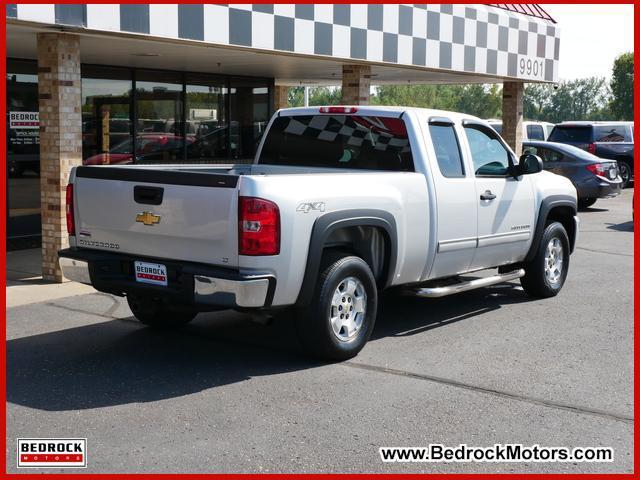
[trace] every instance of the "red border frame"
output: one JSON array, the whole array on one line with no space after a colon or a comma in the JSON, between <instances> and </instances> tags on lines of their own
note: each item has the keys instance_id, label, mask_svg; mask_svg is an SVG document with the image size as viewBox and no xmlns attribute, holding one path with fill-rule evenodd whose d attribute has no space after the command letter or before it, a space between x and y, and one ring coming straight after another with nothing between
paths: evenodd
<instances>
[{"instance_id":1,"label":"red border frame","mask_svg":"<svg viewBox=\"0 0 640 480\"><path fill-rule=\"evenodd\" d=\"M241 476L247 478L257 477L320 478L338 478L344 476L356 480L363 480L376 476L384 475L400 479L421 479L434 476L445 477L453 479L490 479L498 474L393 474L388 473L372 474L200 474L134 474L64 473L50 475L60 478L78 479L89 478L114 479L134 475L138 478L152 478L156 477L169 478L224 478ZM2 296L2 306L5 312L5 320L0 339L0 396L3 401L0 416L0 425L2 432L0 439L4 452L0 459L0 478L14 478L37 475L42 477L43 473L6 473L7 462L6 427L6 296ZM567 479L588 477L595 478L638 478L637 474L640 455L637 438L639 433L638 422L634 420L634 474L500 474L500 478L518 478L524 475L530 478L538 477ZM640 237L637 232L640 221L635 219L634 227L634 367L640 362L638 352L640 345L636 331L638 320L640 294L635 279L640 270L640 265L636 260L640 250ZM2 167L0 171L3 193L0 199L0 209L6 212L7 191L6 172L6 153L2 158ZM639 411L638 402L640 382L634 372L634 419L638 416ZM400 2L367 1L344 2L339 0L333 1L310 1L305 0L291 3L398 3ZM635 94L634 105L634 123L640 123L640 101ZM1 22L2 36L0 41L6 59L6 20ZM0 255L0 266L6 271L6 241ZM0 222L0 238L6 238L6 214ZM640 18L640 5L631 1L615 3L626 4L634 4L634 18ZM634 60L636 48L640 43L640 33L636 27L634 34ZM0 140L6 145L6 121L0 129ZM6 99L6 82L1 82L0 95ZM6 100L2 104L0 115L6 117ZM634 76L640 72L640 66L635 61ZM63 0L54 3L74 4L79 2ZM2 74L6 77L6 60L2 65ZM269 1L259 0L251 3L275 3ZM464 4L469 2L453 1L444 3ZM635 207L640 207L640 197L635 200ZM6 287L6 274L2 278L2 284ZM124 1L123 3L146 3L148 2ZM32 3L37 4L43 2L28 1L19 3ZM203 3L195 1L183 1L182 3ZM5 12L7 3L15 3L2 1ZM525 4L529 2L509 2L515 4ZM591 4L600 4L596 1L587 1ZM556 1L551 3L561 4L566 2ZM576 8L580 8L580 4L575 4ZM634 93L638 90L634 85ZM640 133L634 139L640 138Z\"/></svg>"}]
</instances>

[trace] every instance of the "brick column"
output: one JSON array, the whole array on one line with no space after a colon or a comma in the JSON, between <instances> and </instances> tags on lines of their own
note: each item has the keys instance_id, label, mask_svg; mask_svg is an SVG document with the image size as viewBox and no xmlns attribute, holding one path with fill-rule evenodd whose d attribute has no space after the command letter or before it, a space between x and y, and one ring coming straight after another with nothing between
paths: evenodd
<instances>
[{"instance_id":1,"label":"brick column","mask_svg":"<svg viewBox=\"0 0 640 480\"><path fill-rule=\"evenodd\" d=\"M285 86L275 85L273 93L273 108L274 112L280 109L284 108L288 108L288 97L289 87Z\"/></svg>"},{"instance_id":2,"label":"brick column","mask_svg":"<svg viewBox=\"0 0 640 480\"><path fill-rule=\"evenodd\" d=\"M502 128L502 136L506 142L514 151L518 155L522 154L523 113L523 101L525 84L520 82L503 82Z\"/></svg>"},{"instance_id":3,"label":"brick column","mask_svg":"<svg viewBox=\"0 0 640 480\"><path fill-rule=\"evenodd\" d=\"M368 105L370 97L371 73L370 66L356 65L343 65L342 82L342 104L347 105Z\"/></svg>"},{"instance_id":4,"label":"brick column","mask_svg":"<svg viewBox=\"0 0 640 480\"><path fill-rule=\"evenodd\" d=\"M57 251L68 246L68 241L66 228L65 195L70 167L82 164L81 100L81 82L79 37L70 34L50 33L38 33L37 40L40 136L40 175L42 230L42 271L44 279L59 282L64 280L58 264Z\"/></svg>"}]
</instances>

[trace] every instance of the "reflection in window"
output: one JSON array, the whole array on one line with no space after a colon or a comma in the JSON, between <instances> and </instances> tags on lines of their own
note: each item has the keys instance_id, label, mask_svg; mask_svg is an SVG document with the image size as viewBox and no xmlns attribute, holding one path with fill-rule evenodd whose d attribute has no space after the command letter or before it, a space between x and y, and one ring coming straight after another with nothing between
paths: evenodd
<instances>
[{"instance_id":1,"label":"reflection in window","mask_svg":"<svg viewBox=\"0 0 640 480\"><path fill-rule=\"evenodd\" d=\"M465 127L466 134L470 149L476 175L481 176L503 176L508 173L509 163L509 156L508 152L497 138L490 136L480 129L473 127Z\"/></svg>"},{"instance_id":2,"label":"reflection in window","mask_svg":"<svg viewBox=\"0 0 640 480\"><path fill-rule=\"evenodd\" d=\"M614 125L610 125L606 126L594 126L594 142L630 142L631 138L630 131L628 127L621 125L620 126Z\"/></svg>"},{"instance_id":3,"label":"reflection in window","mask_svg":"<svg viewBox=\"0 0 640 480\"><path fill-rule=\"evenodd\" d=\"M436 154L437 161L442 175L448 178L464 177L464 171L458 143L453 125L437 125L431 124L429 127L432 141Z\"/></svg>"},{"instance_id":4,"label":"reflection in window","mask_svg":"<svg viewBox=\"0 0 640 480\"><path fill-rule=\"evenodd\" d=\"M413 171L414 167L409 139L404 121L396 118L349 115L310 115L289 117L283 116L275 118L260 155L259 163L265 164L336 168L402 171Z\"/></svg>"},{"instance_id":5,"label":"reflection in window","mask_svg":"<svg viewBox=\"0 0 640 480\"><path fill-rule=\"evenodd\" d=\"M230 153L235 162L245 162L250 163L253 159L259 143L268 123L270 114L270 104L269 87L265 80L248 78L232 78L230 92L230 125L229 129L230 143Z\"/></svg>"},{"instance_id":6,"label":"reflection in window","mask_svg":"<svg viewBox=\"0 0 640 480\"><path fill-rule=\"evenodd\" d=\"M212 163L216 161L228 161L229 155L229 127L227 121L227 104L228 92L225 83L221 80L204 76L197 76L193 75L188 77L186 87L187 127L187 162L194 163Z\"/></svg>"},{"instance_id":7,"label":"reflection in window","mask_svg":"<svg viewBox=\"0 0 640 480\"><path fill-rule=\"evenodd\" d=\"M83 146L83 163L93 165L108 164L131 163L132 153L132 127L130 119L130 110L132 83L129 70L105 67L95 67L83 67L82 74L82 124ZM118 153L113 152L114 147L118 147ZM128 150L122 147L128 144Z\"/></svg>"},{"instance_id":8,"label":"reflection in window","mask_svg":"<svg viewBox=\"0 0 640 480\"><path fill-rule=\"evenodd\" d=\"M139 71L136 77L136 142L135 163L175 163L184 159L185 132L185 125L183 115L182 92L182 80L180 74L168 72Z\"/></svg>"},{"instance_id":9,"label":"reflection in window","mask_svg":"<svg viewBox=\"0 0 640 480\"><path fill-rule=\"evenodd\" d=\"M252 162L258 144L268 122L271 113L269 80L256 78L232 78L213 75L91 66L83 66L82 93L83 155L84 163L93 165L143 163L227 163L231 161Z\"/></svg>"}]
</instances>

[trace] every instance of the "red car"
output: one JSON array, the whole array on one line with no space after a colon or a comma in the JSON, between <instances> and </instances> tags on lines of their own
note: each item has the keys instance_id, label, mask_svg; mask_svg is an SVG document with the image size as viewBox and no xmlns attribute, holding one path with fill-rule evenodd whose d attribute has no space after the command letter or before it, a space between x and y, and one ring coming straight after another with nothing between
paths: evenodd
<instances>
[{"instance_id":1,"label":"red car","mask_svg":"<svg viewBox=\"0 0 640 480\"><path fill-rule=\"evenodd\" d=\"M154 133L138 135L137 142L136 160L161 160L164 154L171 155L172 152L179 151L183 146L183 137L178 136L168 133ZM82 162L86 165L108 165L129 164L134 163L133 158L133 140L131 137L113 147L108 153L101 153L88 158ZM187 137L187 144L193 143L195 139Z\"/></svg>"}]
</instances>

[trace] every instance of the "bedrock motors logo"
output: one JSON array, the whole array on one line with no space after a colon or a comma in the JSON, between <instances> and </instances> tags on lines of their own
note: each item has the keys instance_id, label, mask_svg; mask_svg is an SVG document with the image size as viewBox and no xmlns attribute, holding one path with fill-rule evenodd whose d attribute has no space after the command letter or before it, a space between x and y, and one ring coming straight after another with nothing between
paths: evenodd
<instances>
[{"instance_id":1,"label":"bedrock motors logo","mask_svg":"<svg viewBox=\"0 0 640 480\"><path fill-rule=\"evenodd\" d=\"M17 439L17 455L18 459L17 466L20 468L44 468L48 467L63 468L83 468L87 466L86 439Z\"/></svg>"}]
</instances>

